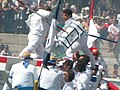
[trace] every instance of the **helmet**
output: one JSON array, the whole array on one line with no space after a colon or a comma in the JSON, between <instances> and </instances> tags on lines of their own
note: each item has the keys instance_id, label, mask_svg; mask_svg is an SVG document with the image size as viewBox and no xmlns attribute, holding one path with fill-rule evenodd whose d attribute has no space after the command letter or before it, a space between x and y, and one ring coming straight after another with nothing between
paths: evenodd
<instances>
[{"instance_id":1,"label":"helmet","mask_svg":"<svg viewBox=\"0 0 120 90\"><path fill-rule=\"evenodd\" d=\"M94 47L90 48L90 52L91 51L93 55L99 55L100 54L98 48L92 48Z\"/></svg>"}]
</instances>

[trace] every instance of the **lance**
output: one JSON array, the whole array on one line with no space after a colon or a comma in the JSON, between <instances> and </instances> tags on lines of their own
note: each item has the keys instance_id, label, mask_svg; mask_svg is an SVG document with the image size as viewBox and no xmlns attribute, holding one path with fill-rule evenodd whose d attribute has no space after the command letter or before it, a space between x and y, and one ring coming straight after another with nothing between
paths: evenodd
<instances>
[{"instance_id":1,"label":"lance","mask_svg":"<svg viewBox=\"0 0 120 90\"><path fill-rule=\"evenodd\" d=\"M111 42L116 43L118 42L112 40L101 37L93 35L86 33L90 36L95 37L99 39L100 39Z\"/></svg>"}]
</instances>

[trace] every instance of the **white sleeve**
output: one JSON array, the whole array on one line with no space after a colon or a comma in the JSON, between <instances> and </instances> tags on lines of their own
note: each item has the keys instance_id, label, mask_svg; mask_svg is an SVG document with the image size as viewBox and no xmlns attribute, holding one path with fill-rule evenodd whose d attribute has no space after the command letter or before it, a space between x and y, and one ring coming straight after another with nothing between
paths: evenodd
<instances>
[{"instance_id":1,"label":"white sleeve","mask_svg":"<svg viewBox=\"0 0 120 90\"><path fill-rule=\"evenodd\" d=\"M112 29L111 24L108 28L108 32L111 32L111 27Z\"/></svg>"},{"instance_id":2,"label":"white sleeve","mask_svg":"<svg viewBox=\"0 0 120 90\"><path fill-rule=\"evenodd\" d=\"M14 72L14 67L12 66L8 77L8 81L12 84L12 80Z\"/></svg>"}]
</instances>

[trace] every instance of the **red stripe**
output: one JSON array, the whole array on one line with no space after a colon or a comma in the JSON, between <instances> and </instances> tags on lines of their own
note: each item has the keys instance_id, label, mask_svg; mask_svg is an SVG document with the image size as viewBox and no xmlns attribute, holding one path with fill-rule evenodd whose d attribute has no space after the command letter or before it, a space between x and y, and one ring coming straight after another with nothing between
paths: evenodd
<instances>
[{"instance_id":1,"label":"red stripe","mask_svg":"<svg viewBox=\"0 0 120 90\"><path fill-rule=\"evenodd\" d=\"M37 61L36 66L41 66L42 62L43 61Z\"/></svg>"},{"instance_id":2,"label":"red stripe","mask_svg":"<svg viewBox=\"0 0 120 90\"><path fill-rule=\"evenodd\" d=\"M91 6L90 9L90 19L94 18L93 17L94 9L94 0L92 0Z\"/></svg>"},{"instance_id":3,"label":"red stripe","mask_svg":"<svg viewBox=\"0 0 120 90\"><path fill-rule=\"evenodd\" d=\"M6 63L7 62L7 58L5 57L0 57L0 63Z\"/></svg>"},{"instance_id":4,"label":"red stripe","mask_svg":"<svg viewBox=\"0 0 120 90\"><path fill-rule=\"evenodd\" d=\"M117 86L110 82L108 82L108 84L109 90L120 90Z\"/></svg>"}]
</instances>

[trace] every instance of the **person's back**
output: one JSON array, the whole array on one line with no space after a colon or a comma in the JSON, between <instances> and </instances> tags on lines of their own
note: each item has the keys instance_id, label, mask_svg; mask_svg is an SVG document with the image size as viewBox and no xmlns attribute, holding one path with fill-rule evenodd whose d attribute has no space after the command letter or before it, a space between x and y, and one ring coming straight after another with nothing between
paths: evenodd
<instances>
[{"instance_id":1,"label":"person's back","mask_svg":"<svg viewBox=\"0 0 120 90\"><path fill-rule=\"evenodd\" d=\"M10 76L12 76L12 88L14 88L16 86L32 86L35 84L33 82L36 76L34 75L36 75L35 72L36 68L35 70L35 66L31 65L27 65L29 66L25 69L24 65L23 67L23 62L19 62L21 63L14 64L12 67L10 72ZM37 78L36 79L37 81Z\"/></svg>"},{"instance_id":2,"label":"person's back","mask_svg":"<svg viewBox=\"0 0 120 90\"><path fill-rule=\"evenodd\" d=\"M75 76L75 74L72 70L68 70L64 72L64 73L65 84L62 90L74 90L74 86L73 82L72 82Z\"/></svg>"},{"instance_id":3,"label":"person's back","mask_svg":"<svg viewBox=\"0 0 120 90\"><path fill-rule=\"evenodd\" d=\"M75 78L73 81L74 85L74 88L76 88L76 90L90 90L89 83L90 85L90 80L88 74L85 72L86 68L85 64L82 60L78 60L78 61L75 66L76 73Z\"/></svg>"},{"instance_id":4,"label":"person's back","mask_svg":"<svg viewBox=\"0 0 120 90\"><path fill-rule=\"evenodd\" d=\"M63 84L64 86L64 80L63 75L59 70L55 69L53 69L53 66L48 66L49 70L45 68L43 69L41 75L39 83L40 81L40 87L48 90L62 90Z\"/></svg>"}]
</instances>

